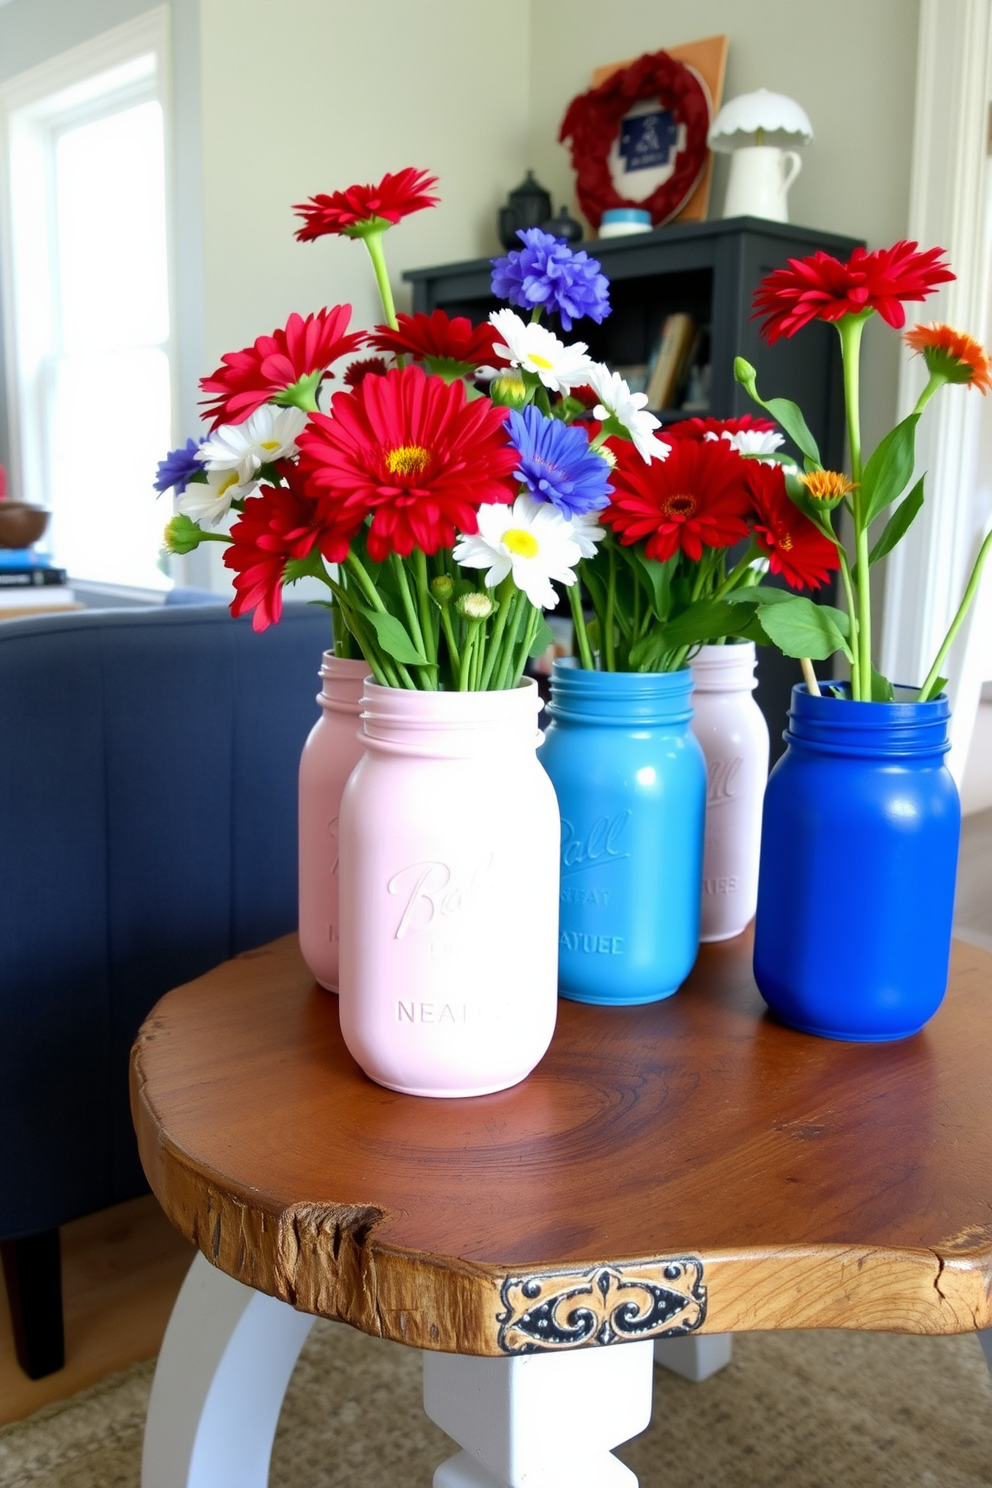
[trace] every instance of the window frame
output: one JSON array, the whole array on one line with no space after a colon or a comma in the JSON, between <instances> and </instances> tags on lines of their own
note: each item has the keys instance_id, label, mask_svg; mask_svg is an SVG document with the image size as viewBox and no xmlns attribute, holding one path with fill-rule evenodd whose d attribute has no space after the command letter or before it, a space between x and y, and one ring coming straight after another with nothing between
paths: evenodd
<instances>
[{"instance_id":1,"label":"window frame","mask_svg":"<svg viewBox=\"0 0 992 1488\"><path fill-rule=\"evenodd\" d=\"M47 417L50 393L43 380L46 363L56 351L54 273L57 268L54 199L54 152L59 135L75 125L92 122L138 102L156 100L162 109L164 150L166 247L169 336L166 343L171 401L171 446L179 442L180 403L175 222L170 17L168 5L161 7L62 53L0 85L0 290L3 300L11 485L29 501L49 505ZM139 71L141 59L152 56L151 70ZM146 593L142 585L135 585L135 595Z\"/></svg>"}]
</instances>

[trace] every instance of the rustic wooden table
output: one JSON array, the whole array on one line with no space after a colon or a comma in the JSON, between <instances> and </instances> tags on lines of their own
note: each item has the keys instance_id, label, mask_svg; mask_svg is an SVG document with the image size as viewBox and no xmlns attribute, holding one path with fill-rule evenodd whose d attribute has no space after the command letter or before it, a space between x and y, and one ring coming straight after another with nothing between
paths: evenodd
<instances>
[{"instance_id":1,"label":"rustic wooden table","mask_svg":"<svg viewBox=\"0 0 992 1488\"><path fill-rule=\"evenodd\" d=\"M132 1058L133 1109L145 1171L168 1216L202 1251L178 1302L157 1373L146 1437L144 1488L262 1488L284 1386L315 1314L424 1349L427 1412L466 1449L437 1471L436 1488L632 1482L610 1449L648 1424L654 1340L690 1373L702 1366L677 1351L738 1330L821 1327L948 1333L990 1329L992 1304L992 954L957 942L946 1003L922 1035L891 1045L844 1045L796 1034L767 1017L750 972L750 937L703 948L693 976L673 999L645 1007L606 1010L562 1001L553 1047L529 1080L512 1090L471 1100L433 1101L397 1095L368 1081L341 1042L335 998L315 985L289 936L168 994L142 1027Z\"/></svg>"}]
</instances>

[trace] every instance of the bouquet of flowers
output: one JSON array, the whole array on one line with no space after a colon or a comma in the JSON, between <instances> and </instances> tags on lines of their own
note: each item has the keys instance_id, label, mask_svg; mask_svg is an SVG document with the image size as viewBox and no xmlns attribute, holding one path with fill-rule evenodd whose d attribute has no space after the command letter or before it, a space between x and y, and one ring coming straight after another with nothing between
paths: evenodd
<instances>
[{"instance_id":1,"label":"bouquet of flowers","mask_svg":"<svg viewBox=\"0 0 992 1488\"><path fill-rule=\"evenodd\" d=\"M769 343L793 335L815 318L836 325L842 351L850 475L824 468L817 445L797 405L784 398L763 399L757 390L755 368L739 357L734 374L755 402L778 421L802 453L805 472L787 471L784 478L788 498L834 549L842 578L846 608L812 607L800 611L795 600L769 608L769 602L787 597L756 590L752 607L751 633L762 630L788 654L802 658L809 691L820 694L811 661L842 652L850 666L850 688L836 687L835 693L859 701L893 701L893 686L873 665L870 570L903 539L924 502L924 477L914 480L916 426L928 401L948 382L978 387L984 394L992 383L988 358L976 340L943 324L919 325L904 334L904 341L925 360L929 378L911 414L887 434L866 461L862 452L859 391L860 351L864 325L876 314L897 331L905 325L904 302L924 300L941 283L954 278L939 248L919 253L917 243L902 241L887 249L869 252L857 247L845 264L821 251L773 273L763 281L755 297L756 315L765 317L761 333ZM947 680L940 673L977 590L992 538L990 532L980 549L961 603L917 696L921 703L938 696ZM853 535L849 551L834 525L837 508L847 511ZM890 514L873 542L870 530L888 509Z\"/></svg>"},{"instance_id":2,"label":"bouquet of flowers","mask_svg":"<svg viewBox=\"0 0 992 1488\"><path fill-rule=\"evenodd\" d=\"M220 368L201 381L211 432L169 455L159 468L157 490L175 490L180 510L165 529L168 550L184 554L205 540L225 543L224 563L235 572L233 613L251 612L257 630L280 619L283 587L309 575L327 585L337 655L362 654L379 682L400 687L471 690L512 687L550 638L540 611L558 604L557 584L569 593L580 666L653 671L680 669L698 643L759 631L753 612L731 603L751 593L767 568L795 588L819 586L839 564L836 546L789 499L777 449L783 438L768 419L689 420L659 439L659 422L619 375L589 357L585 342L565 343L541 318L554 315L566 333L581 316L600 323L609 312L608 284L596 261L536 228L521 233L521 248L493 261L493 292L511 304L478 328L462 317L396 314L384 258L383 235L405 215L435 205L434 178L410 167L377 183L313 198L299 206L301 242L334 233L363 239L371 259L386 319L370 333L350 330L350 306L327 307L223 357ZM318 395L339 361L363 349L375 354L350 361L338 390L322 410ZM778 638L772 611L759 639ZM230 532L216 530L233 513Z\"/></svg>"}]
</instances>

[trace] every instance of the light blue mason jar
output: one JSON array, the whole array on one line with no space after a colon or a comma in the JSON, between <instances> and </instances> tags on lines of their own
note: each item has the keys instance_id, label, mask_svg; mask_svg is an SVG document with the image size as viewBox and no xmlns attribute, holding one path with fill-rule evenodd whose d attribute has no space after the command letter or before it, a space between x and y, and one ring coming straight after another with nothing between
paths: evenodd
<instances>
[{"instance_id":1,"label":"light blue mason jar","mask_svg":"<svg viewBox=\"0 0 992 1488\"><path fill-rule=\"evenodd\" d=\"M690 729L692 677L688 669L672 673L593 672L580 669L570 659L554 664L549 710L551 721L539 756L556 790L562 822L559 954L559 991L568 998L595 1004L628 1005L658 1001L673 994L691 970L698 953L706 786L705 756Z\"/></svg>"}]
</instances>

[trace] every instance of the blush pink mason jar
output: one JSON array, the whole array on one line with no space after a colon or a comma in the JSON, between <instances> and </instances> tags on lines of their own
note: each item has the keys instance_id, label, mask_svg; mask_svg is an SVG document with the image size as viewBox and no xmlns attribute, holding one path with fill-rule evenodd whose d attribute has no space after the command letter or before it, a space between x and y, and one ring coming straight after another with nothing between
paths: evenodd
<instances>
[{"instance_id":1,"label":"blush pink mason jar","mask_svg":"<svg viewBox=\"0 0 992 1488\"><path fill-rule=\"evenodd\" d=\"M341 896L340 1020L345 1043L360 1066L376 1082L403 1093L436 1097L474 1096L516 1085L534 1068L550 1044L556 1017L560 821L554 789L536 755L540 701L533 680L514 689L488 692L423 692L388 688L367 681L362 706L365 753L345 788L340 815Z\"/></svg>"},{"instance_id":2,"label":"blush pink mason jar","mask_svg":"<svg viewBox=\"0 0 992 1488\"><path fill-rule=\"evenodd\" d=\"M322 690L317 699L322 711L304 746L299 771L299 938L303 958L319 984L335 992L338 985L339 909L338 876L338 821L343 787L364 750L359 714L364 682L370 668L364 660L342 659L325 650L321 670Z\"/></svg>"},{"instance_id":3,"label":"blush pink mason jar","mask_svg":"<svg viewBox=\"0 0 992 1488\"><path fill-rule=\"evenodd\" d=\"M754 700L756 652L754 642L703 646L690 664L694 683L692 729L703 751L707 770L707 786L700 937L703 942L719 941L739 935L755 916L763 798L768 774L769 734L765 719Z\"/></svg>"}]
</instances>

